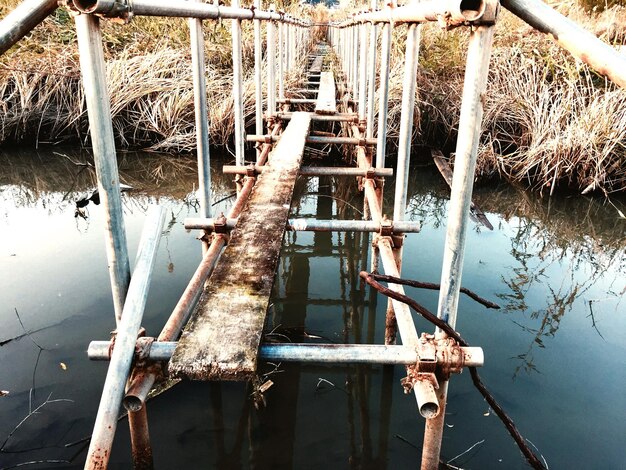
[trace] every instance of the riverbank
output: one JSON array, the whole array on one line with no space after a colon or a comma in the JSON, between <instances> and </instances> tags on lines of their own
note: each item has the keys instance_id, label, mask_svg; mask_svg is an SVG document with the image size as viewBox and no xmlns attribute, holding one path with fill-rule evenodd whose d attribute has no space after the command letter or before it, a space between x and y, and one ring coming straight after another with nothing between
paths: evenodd
<instances>
[{"instance_id":1,"label":"riverbank","mask_svg":"<svg viewBox=\"0 0 626 470\"><path fill-rule=\"evenodd\" d=\"M609 192L626 192L626 91L607 83L540 34L504 11L497 26L483 134L477 171L479 179L505 179L550 192L556 187ZM138 148L176 153L192 152L196 146L187 26L185 20L138 18L125 27L104 21L104 33L114 128L119 148ZM88 145L88 123L82 95L73 21L61 8L27 39L0 58L0 144L38 145L77 142ZM419 117L416 121L415 144L454 151L467 38L467 31L443 32L435 24L423 27L419 80ZM228 146L234 129L229 24L215 22L205 27L211 143L220 146ZM626 43L626 8L616 6L592 17L581 8L560 3L561 10L614 46ZM402 87L405 26L396 28L392 52L389 139L393 147L398 128ZM244 39L245 101L246 122L254 123L253 43ZM301 67L289 72L286 90L300 78ZM252 36L251 22L244 22L244 38ZM311 16L324 14L320 8L310 10Z\"/></svg>"}]
</instances>

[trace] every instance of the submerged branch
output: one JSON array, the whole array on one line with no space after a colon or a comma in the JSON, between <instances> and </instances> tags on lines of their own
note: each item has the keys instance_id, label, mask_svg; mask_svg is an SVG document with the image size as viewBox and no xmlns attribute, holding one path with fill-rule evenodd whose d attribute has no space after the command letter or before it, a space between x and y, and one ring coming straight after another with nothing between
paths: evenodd
<instances>
[{"instance_id":1,"label":"submerged branch","mask_svg":"<svg viewBox=\"0 0 626 470\"><path fill-rule=\"evenodd\" d=\"M528 462L534 469L545 470L546 468L543 464L528 446L526 441L517 429L514 423L488 390L481 380L476 368L474 367L468 367L474 385L479 391L505 426L509 433L513 438ZM406 295L393 291L383 286L375 279L375 275L362 271L360 274L361 278L372 287L381 293L391 298L401 302L409 306L427 320L435 325L456 341L460 346L469 346L469 344L447 323Z\"/></svg>"}]
</instances>

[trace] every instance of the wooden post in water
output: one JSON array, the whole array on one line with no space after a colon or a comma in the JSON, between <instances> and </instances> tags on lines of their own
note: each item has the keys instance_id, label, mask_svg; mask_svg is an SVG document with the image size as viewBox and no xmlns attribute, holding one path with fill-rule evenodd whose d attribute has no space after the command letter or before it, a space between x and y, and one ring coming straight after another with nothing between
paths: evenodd
<instances>
[{"instance_id":1,"label":"wooden post in water","mask_svg":"<svg viewBox=\"0 0 626 470\"><path fill-rule=\"evenodd\" d=\"M471 31L468 49L457 145L444 252L438 310L438 317L447 322L451 327L455 329L468 221L477 152L481 130L484 96L486 88L493 37L493 26L478 26ZM437 392L440 412L436 418L426 420L426 423L421 470L434 470L439 468L439 461L444 424L448 382L442 381ZM440 337L446 336L438 329L436 335Z\"/></svg>"},{"instance_id":2,"label":"wooden post in water","mask_svg":"<svg viewBox=\"0 0 626 470\"><path fill-rule=\"evenodd\" d=\"M245 130L243 104L243 84L241 30L241 20L237 19L231 20L232 36L233 75L233 90L234 108L235 130L235 154L237 164L243 165L245 162L245 140L244 136ZM239 8L239 0L232 0L232 8Z\"/></svg>"},{"instance_id":3,"label":"wooden post in water","mask_svg":"<svg viewBox=\"0 0 626 470\"><path fill-rule=\"evenodd\" d=\"M261 21L258 19L254 19L254 50L255 68L254 72L255 80L255 129L256 133L263 133L263 110L262 81L262 44ZM262 6L261 4L261 0L255 0L254 5L255 9L260 10ZM261 147L257 145L256 152L256 162L258 162L261 152Z\"/></svg>"},{"instance_id":4,"label":"wooden post in water","mask_svg":"<svg viewBox=\"0 0 626 470\"><path fill-rule=\"evenodd\" d=\"M211 210L211 205L210 201L211 191L210 158L207 100L207 95L205 75L205 64L204 41L201 19L190 18L188 22L190 31L190 40L192 63L192 69L194 96L194 104L196 131L198 173L200 212L210 218ZM206 242L202 246L206 248Z\"/></svg>"}]
</instances>

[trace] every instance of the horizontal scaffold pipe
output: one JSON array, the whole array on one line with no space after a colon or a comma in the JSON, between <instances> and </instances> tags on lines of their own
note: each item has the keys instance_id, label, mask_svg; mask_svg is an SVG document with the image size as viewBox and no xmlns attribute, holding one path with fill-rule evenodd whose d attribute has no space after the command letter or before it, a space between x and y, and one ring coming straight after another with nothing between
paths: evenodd
<instances>
[{"instance_id":1,"label":"horizontal scaffold pipe","mask_svg":"<svg viewBox=\"0 0 626 470\"><path fill-rule=\"evenodd\" d=\"M408 365L417 363L419 359L418 351L410 346L392 345L348 344L340 345L332 344L289 343L291 344L261 344L259 351L259 359L271 361L322 363L358 363L381 364L403 364ZM153 342L149 348L148 358L153 361L168 361L171 357L176 346L177 342ZM461 347L464 367L481 367L484 363L484 353L481 347ZM111 343L107 341L92 341L88 348L88 355L91 360L109 360L111 348Z\"/></svg>"},{"instance_id":2,"label":"horizontal scaffold pipe","mask_svg":"<svg viewBox=\"0 0 626 470\"><path fill-rule=\"evenodd\" d=\"M367 145L376 145L377 139L372 138L368 139L364 138L344 137L340 136L309 136L305 138L307 143L328 144L350 144L366 146ZM263 142L267 143L272 142L277 142L280 140L280 136L259 135L249 135L245 138L249 142Z\"/></svg>"},{"instance_id":3,"label":"horizontal scaffold pipe","mask_svg":"<svg viewBox=\"0 0 626 470\"><path fill-rule=\"evenodd\" d=\"M57 0L26 0L21 3L0 22L0 55L4 53L39 24L48 16L56 10L57 6Z\"/></svg>"},{"instance_id":4,"label":"horizontal scaffold pipe","mask_svg":"<svg viewBox=\"0 0 626 470\"><path fill-rule=\"evenodd\" d=\"M418 233L421 229L421 223L412 221L399 221L395 222L387 221L380 222L368 220L327 220L305 219L289 219L287 225L287 230L296 231L337 232L373 232L380 233L384 232L395 233ZM234 229L237 223L238 218L185 218L185 229L200 229L219 232L228 231Z\"/></svg>"},{"instance_id":5,"label":"horizontal scaffold pipe","mask_svg":"<svg viewBox=\"0 0 626 470\"><path fill-rule=\"evenodd\" d=\"M537 30L550 36L561 46L574 56L587 64L600 74L605 76L619 86L626 89L626 55L600 40L595 35L581 27L540 0L502 0L502 5Z\"/></svg>"},{"instance_id":6,"label":"horizontal scaffold pipe","mask_svg":"<svg viewBox=\"0 0 626 470\"><path fill-rule=\"evenodd\" d=\"M341 122L351 122L358 123L358 115L355 113L338 113L331 115L327 115L311 113L311 120L314 121ZM277 119L285 120L289 120L293 117L291 112L283 112L275 114Z\"/></svg>"},{"instance_id":7,"label":"horizontal scaffold pipe","mask_svg":"<svg viewBox=\"0 0 626 470\"><path fill-rule=\"evenodd\" d=\"M73 6L82 13L88 13L106 16L117 16L130 13L137 16L177 17L207 19L272 20L302 26L309 26L309 23L292 17L280 12L258 10L251 8L243 8L224 6L217 6L212 4L191 2L172 2L168 0L133 0L122 3L118 0L70 0Z\"/></svg>"},{"instance_id":8,"label":"horizontal scaffold pipe","mask_svg":"<svg viewBox=\"0 0 626 470\"><path fill-rule=\"evenodd\" d=\"M376 177L389 177L393 176L393 168L386 168L376 169L378 168L365 169L350 167L319 167L305 166L299 168L299 175L304 176L340 176L367 177L371 178ZM262 166L245 166L225 165L222 170L224 174L239 174L248 175L251 171L255 174L262 173L266 167Z\"/></svg>"},{"instance_id":9,"label":"horizontal scaffold pipe","mask_svg":"<svg viewBox=\"0 0 626 470\"><path fill-rule=\"evenodd\" d=\"M441 22L447 27L451 27L469 24L477 24L494 23L498 7L497 1L491 0L431 0L418 3L414 2L404 6L357 14L350 19L330 25L341 28L351 26L358 23L422 23L434 21Z\"/></svg>"}]
</instances>

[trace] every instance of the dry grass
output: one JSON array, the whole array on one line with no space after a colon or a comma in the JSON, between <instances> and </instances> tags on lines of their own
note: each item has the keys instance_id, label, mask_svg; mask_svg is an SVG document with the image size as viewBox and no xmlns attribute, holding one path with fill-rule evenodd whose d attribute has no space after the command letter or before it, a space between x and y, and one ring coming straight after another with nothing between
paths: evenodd
<instances>
[{"instance_id":1,"label":"dry grass","mask_svg":"<svg viewBox=\"0 0 626 470\"><path fill-rule=\"evenodd\" d=\"M192 82L187 23L179 19L136 18L130 25L122 26L103 21L103 34L113 125L118 146L173 152L192 152L195 148L195 125ZM76 42L72 19L61 9L35 30L31 36L0 58L0 143L55 143L78 139L87 143L88 125L80 78ZM205 22L206 72L211 144L225 146L231 141L234 127L233 109L230 23L226 22ZM246 122L252 127L254 117L254 100L252 22L243 22L244 93ZM305 63L299 63L288 72L285 87L293 86L302 76Z\"/></svg>"},{"instance_id":2,"label":"dry grass","mask_svg":"<svg viewBox=\"0 0 626 470\"><path fill-rule=\"evenodd\" d=\"M478 165L479 176L488 177L499 175L551 193L556 186L584 189L598 189L606 193L626 190L626 91L608 83L545 37L526 26L507 12L503 12L498 25L487 94L487 106L483 126L484 131ZM467 42L467 32L443 33L430 26L424 29L420 79L421 127L419 142L431 146L439 146L455 139L463 78L463 55ZM611 8L594 17L589 16L582 8L571 6L564 12L605 41L617 45L626 43L626 9L618 7Z\"/></svg>"},{"instance_id":3,"label":"dry grass","mask_svg":"<svg viewBox=\"0 0 626 470\"><path fill-rule=\"evenodd\" d=\"M503 177L550 192L557 186L598 189L607 192L626 190L626 92L611 85L510 14L503 12L497 27L478 171L480 178ZM119 146L188 153L196 147L187 23L181 19L138 18L126 27L105 22L104 37L115 131ZM0 142L55 142L79 139L86 143L88 127L82 95L72 19L61 9L46 21L29 38L0 59ZM463 29L445 33L432 24L423 27L419 82L419 104L415 118L415 143L451 149L456 137L468 33ZM211 142L217 145L228 145L233 129L232 113L230 35L228 22L207 22L205 27ZM592 16L583 9L562 1L558 8L609 43L623 46L626 36L626 8L612 7ZM389 128L390 149L397 142L403 79L405 26L395 28L390 75ZM244 53L246 120L252 125L254 101L252 75L252 23L244 22ZM328 11L321 7L309 9L304 13L321 22L327 19ZM302 66L291 72L286 89L302 74Z\"/></svg>"}]
</instances>

